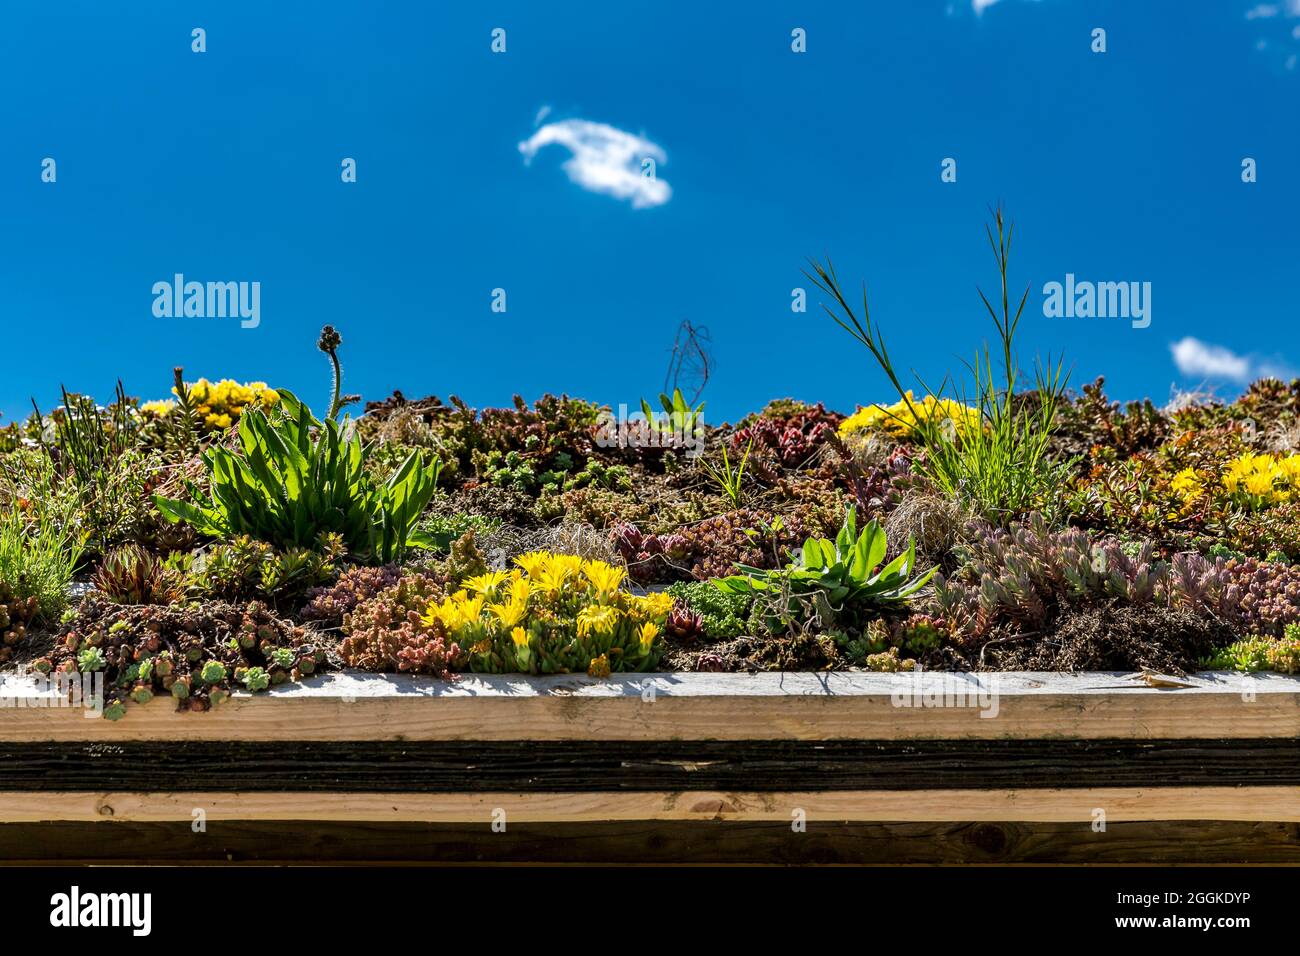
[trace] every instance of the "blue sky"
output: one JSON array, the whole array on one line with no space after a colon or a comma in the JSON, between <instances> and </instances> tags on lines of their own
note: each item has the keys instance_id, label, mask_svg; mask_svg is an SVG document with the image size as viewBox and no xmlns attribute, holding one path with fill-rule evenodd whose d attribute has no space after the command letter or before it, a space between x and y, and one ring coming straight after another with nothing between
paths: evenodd
<instances>
[{"instance_id":1,"label":"blue sky","mask_svg":"<svg viewBox=\"0 0 1300 956\"><path fill-rule=\"evenodd\" d=\"M1300 366L1297 299L1300 3L1037 0L757 4L129 3L127 12L48 0L6 4L0 36L0 278L8 359L0 390L4 421L56 402L60 383L107 398L117 377L142 398L165 396L174 364L192 377L263 379L322 403L328 379L314 337L326 321L343 332L346 387L368 397L455 393L480 406L561 390L616 406L659 391L675 329L684 318L710 328L716 365L705 418L730 421L778 396L820 399L843 410L892 396L869 356L822 315L789 308L805 257L830 253L845 281L868 280L872 310L899 362L937 380L991 331L975 290L996 280L983 230L989 204L1003 201L1019 228L1011 281L1032 287L1023 327L1023 354L1064 352L1076 385L1105 373L1113 397L1168 399L1171 387L1213 382L1230 395L1254 372ZM193 280L261 282L260 325L246 330L234 319L154 317L152 286L178 272ZM1151 282L1150 326L1114 318L1044 318L1042 286L1072 273L1080 280ZM660 155L654 188L637 179L640 155ZM357 182L341 182L342 158L356 158ZM1256 159L1258 182L1242 183L1243 158ZM192 28L205 29L207 52L191 52ZM941 182L941 162L956 159L957 182ZM506 53L491 52L493 28L506 30ZM1091 52L1093 28L1106 30L1106 53ZM806 53L791 51L792 29L806 30ZM55 183L40 181L44 158L57 161ZM507 312L491 311L495 288L506 290Z\"/></svg>"}]
</instances>

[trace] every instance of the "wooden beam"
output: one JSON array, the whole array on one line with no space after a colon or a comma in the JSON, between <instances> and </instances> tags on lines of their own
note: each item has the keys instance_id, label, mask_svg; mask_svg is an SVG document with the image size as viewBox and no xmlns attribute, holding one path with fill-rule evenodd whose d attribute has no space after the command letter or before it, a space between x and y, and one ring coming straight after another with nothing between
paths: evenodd
<instances>
[{"instance_id":1,"label":"wooden beam","mask_svg":"<svg viewBox=\"0 0 1300 956\"><path fill-rule=\"evenodd\" d=\"M167 699L130 707L124 719L113 723L55 703L55 695L13 674L0 679L0 741L261 740L271 741L378 740L754 740L1073 738L1077 739L1300 738L1300 679L1276 675L1203 674L1180 681L1188 687L1151 687L1124 674L949 673L929 672L921 674L807 673L621 675L604 681L571 675L544 678L466 676L453 682L397 675L328 674L257 695L239 694L210 713L179 714Z\"/></svg>"},{"instance_id":2,"label":"wooden beam","mask_svg":"<svg viewBox=\"0 0 1300 956\"><path fill-rule=\"evenodd\" d=\"M1089 829L1101 810L1105 822L1189 820L1300 823L1300 787L1242 787L1222 786L1029 790L856 791L769 793L719 792L555 793L464 793L454 794L274 792L234 793L0 792L0 823L83 822L155 823L196 820L201 810L208 828L230 821L311 821L445 824L477 823L489 831L494 823L676 821L806 822L809 827L825 822L1016 822L1071 823Z\"/></svg>"},{"instance_id":3,"label":"wooden beam","mask_svg":"<svg viewBox=\"0 0 1300 956\"><path fill-rule=\"evenodd\" d=\"M1089 740L1055 739L833 741L765 740L719 741L534 741L158 741L0 743L0 791L233 791L454 793L458 792L713 791L779 792L808 791L1091 788L1213 785L1300 786L1300 740L1266 739Z\"/></svg>"},{"instance_id":4,"label":"wooden beam","mask_svg":"<svg viewBox=\"0 0 1300 956\"><path fill-rule=\"evenodd\" d=\"M1109 822L1103 833L1077 823L962 823L820 822L797 834L787 822L681 821L514 824L497 834L480 824L413 824L360 822L226 821L199 834L186 822L0 824L0 864L131 864L282 865L287 863L438 864L739 864L975 864L980 865L1265 864L1300 865L1300 828L1296 824L1222 821Z\"/></svg>"}]
</instances>

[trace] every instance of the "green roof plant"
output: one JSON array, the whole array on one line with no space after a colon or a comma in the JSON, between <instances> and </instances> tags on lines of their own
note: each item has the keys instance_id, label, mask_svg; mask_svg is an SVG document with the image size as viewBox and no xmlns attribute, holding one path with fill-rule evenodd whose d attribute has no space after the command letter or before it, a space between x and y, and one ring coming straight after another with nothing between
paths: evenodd
<instances>
[{"instance_id":1,"label":"green roof plant","mask_svg":"<svg viewBox=\"0 0 1300 956\"><path fill-rule=\"evenodd\" d=\"M804 274L833 301L823 307L833 320L867 348L901 399L905 411L894 414L913 431L927 454L917 467L946 494L966 501L986 518L1002 524L1033 511L1048 511L1054 503L1053 493L1068 475L1068 464L1051 459L1050 450L1058 412L1064 404L1068 378L1060 360L1036 364L1032 393L1018 397L1013 393L1021 372L1014 343L1029 291L1028 285L1014 310L1007 275L1014 228L999 209L994 211L994 226L985 229L999 269L1000 295L997 308L981 290L979 295L997 330L997 356L986 343L965 366L971 381L964 383L947 378L934 390L916 375L919 384L939 401L928 404L915 401L902 384L879 325L871 319L864 285L860 317L845 295L829 259L825 265L809 260L813 271ZM976 427L955 429L945 410L949 390L960 405L975 409Z\"/></svg>"},{"instance_id":2,"label":"green roof plant","mask_svg":"<svg viewBox=\"0 0 1300 956\"><path fill-rule=\"evenodd\" d=\"M435 457L426 462L422 452L414 449L381 485L374 480L365 466L369 452L347 422L330 417L320 422L291 391L277 390L281 400L271 409L250 408L239 419L237 452L216 444L202 455L211 485L209 500L200 504L156 496L158 510L172 522L185 521L202 534L227 539L243 534L283 549L312 547L326 534L338 534L351 555L382 564L402 558L409 547L427 547L432 542L415 527L435 488L442 463ZM330 410L337 414L339 403L336 371ZM332 363L338 333L329 342Z\"/></svg>"},{"instance_id":3,"label":"green roof plant","mask_svg":"<svg viewBox=\"0 0 1300 956\"><path fill-rule=\"evenodd\" d=\"M898 607L930 580L934 568L918 576L915 572L915 541L910 539L906 550L882 566L888 550L886 533L875 520L858 532L854 507L848 507L844 522L835 539L809 537L794 554L792 562L782 569L766 570L737 564L740 574L714 580L714 585L726 593L751 594L786 587L794 597L816 593L822 595L833 606L875 607L883 610Z\"/></svg>"}]
</instances>

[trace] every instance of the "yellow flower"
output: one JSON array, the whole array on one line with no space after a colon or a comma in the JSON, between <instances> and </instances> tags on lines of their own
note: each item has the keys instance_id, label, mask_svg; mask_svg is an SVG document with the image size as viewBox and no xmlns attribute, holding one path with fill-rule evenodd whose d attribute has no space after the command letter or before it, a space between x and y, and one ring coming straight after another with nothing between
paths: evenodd
<instances>
[{"instance_id":1,"label":"yellow flower","mask_svg":"<svg viewBox=\"0 0 1300 956\"><path fill-rule=\"evenodd\" d=\"M531 660L530 635L523 627L515 627L511 632L511 637L515 650L518 665L521 669L526 671L531 669L530 664Z\"/></svg>"},{"instance_id":2,"label":"yellow flower","mask_svg":"<svg viewBox=\"0 0 1300 956\"><path fill-rule=\"evenodd\" d=\"M562 574L566 577L576 577L581 574L584 562L582 558L576 555L564 554L552 554L550 561L550 567L555 571Z\"/></svg>"},{"instance_id":3,"label":"yellow flower","mask_svg":"<svg viewBox=\"0 0 1300 956\"><path fill-rule=\"evenodd\" d=\"M659 628L654 622L645 622L640 627L638 633L640 640L640 650L642 655L648 654L652 648L654 640L660 633Z\"/></svg>"},{"instance_id":4,"label":"yellow flower","mask_svg":"<svg viewBox=\"0 0 1300 956\"><path fill-rule=\"evenodd\" d=\"M1189 500L1199 496L1203 490L1201 479L1194 469L1189 467L1177 473L1172 480L1171 485L1173 492Z\"/></svg>"},{"instance_id":5,"label":"yellow flower","mask_svg":"<svg viewBox=\"0 0 1300 956\"><path fill-rule=\"evenodd\" d=\"M480 595L473 598L461 597L465 593L461 590L454 597L458 606L457 610L463 621L468 622L477 621L481 613L485 600L484 596Z\"/></svg>"},{"instance_id":6,"label":"yellow flower","mask_svg":"<svg viewBox=\"0 0 1300 956\"><path fill-rule=\"evenodd\" d=\"M603 635L612 633L617 626L621 615L617 608L598 605L588 605L580 610L577 617L577 629L579 637L585 637L593 633Z\"/></svg>"},{"instance_id":7,"label":"yellow flower","mask_svg":"<svg viewBox=\"0 0 1300 956\"><path fill-rule=\"evenodd\" d=\"M1246 491L1250 494L1261 497L1269 496L1273 489L1273 478L1271 474L1266 472L1253 471L1246 477L1245 484Z\"/></svg>"},{"instance_id":8,"label":"yellow flower","mask_svg":"<svg viewBox=\"0 0 1300 956\"><path fill-rule=\"evenodd\" d=\"M494 570L467 579L463 582L463 586L471 591L485 595L494 592L509 577L504 570Z\"/></svg>"},{"instance_id":9,"label":"yellow flower","mask_svg":"<svg viewBox=\"0 0 1300 956\"><path fill-rule=\"evenodd\" d=\"M185 386L199 420L206 430L211 431L227 428L239 419L247 406L256 403L267 409L279 402L279 394L262 382L243 384L227 379L213 383L202 377L196 382ZM172 388L173 395L177 393L177 388ZM159 403L147 403L151 406Z\"/></svg>"},{"instance_id":10,"label":"yellow flower","mask_svg":"<svg viewBox=\"0 0 1300 956\"><path fill-rule=\"evenodd\" d=\"M846 435L870 427L882 428L899 437L905 437L917 431L921 425L928 424L940 429L942 433L957 437L971 429L979 427L980 419L978 410L949 399L928 395L918 401L909 389L906 400L901 399L892 405L877 404L863 407L843 421L839 427L839 433Z\"/></svg>"},{"instance_id":11,"label":"yellow flower","mask_svg":"<svg viewBox=\"0 0 1300 956\"><path fill-rule=\"evenodd\" d=\"M551 556L547 551L536 551L517 556L514 562L530 579L536 576L547 564Z\"/></svg>"},{"instance_id":12,"label":"yellow flower","mask_svg":"<svg viewBox=\"0 0 1300 956\"><path fill-rule=\"evenodd\" d=\"M436 622L441 624L448 632L454 632L460 624L460 615L458 606L448 597L438 604L430 603L423 617L424 623L431 625Z\"/></svg>"},{"instance_id":13,"label":"yellow flower","mask_svg":"<svg viewBox=\"0 0 1300 956\"><path fill-rule=\"evenodd\" d=\"M1278 464L1286 479L1291 485L1296 486L1300 485L1300 455L1296 454L1291 454L1279 460Z\"/></svg>"},{"instance_id":14,"label":"yellow flower","mask_svg":"<svg viewBox=\"0 0 1300 956\"><path fill-rule=\"evenodd\" d=\"M618 590L622 582L625 572L623 568L614 567L603 561L592 560L586 562L582 569L584 574L598 592L608 594Z\"/></svg>"},{"instance_id":15,"label":"yellow flower","mask_svg":"<svg viewBox=\"0 0 1300 956\"><path fill-rule=\"evenodd\" d=\"M428 625L439 621L448 632L456 634L467 627L479 624L479 619L483 606L484 600L482 596L471 599L464 590L457 592L437 605L429 605L423 619Z\"/></svg>"},{"instance_id":16,"label":"yellow flower","mask_svg":"<svg viewBox=\"0 0 1300 956\"><path fill-rule=\"evenodd\" d=\"M493 604L489 606L489 610L497 619L503 627L513 627L521 622L526 615L527 609L525 603L512 601L504 604Z\"/></svg>"},{"instance_id":17,"label":"yellow flower","mask_svg":"<svg viewBox=\"0 0 1300 956\"><path fill-rule=\"evenodd\" d=\"M666 592L653 592L644 596L632 598L632 603L629 613L640 619L661 619L666 617L670 612L675 602L674 598Z\"/></svg>"},{"instance_id":18,"label":"yellow flower","mask_svg":"<svg viewBox=\"0 0 1300 956\"><path fill-rule=\"evenodd\" d=\"M140 405L140 410L143 414L153 416L166 416L175 408L177 403L173 400L158 400L145 402Z\"/></svg>"},{"instance_id":19,"label":"yellow flower","mask_svg":"<svg viewBox=\"0 0 1300 956\"><path fill-rule=\"evenodd\" d=\"M588 668L588 675L593 678L600 679L604 679L610 676L611 670L607 654L602 654L597 657L591 659Z\"/></svg>"},{"instance_id":20,"label":"yellow flower","mask_svg":"<svg viewBox=\"0 0 1300 956\"><path fill-rule=\"evenodd\" d=\"M509 599L513 602L526 603L531 592L531 588L528 580L520 576L516 572L515 576L512 576L508 589Z\"/></svg>"},{"instance_id":21,"label":"yellow flower","mask_svg":"<svg viewBox=\"0 0 1300 956\"><path fill-rule=\"evenodd\" d=\"M562 590L568 582L576 578L581 573L582 559L576 556L551 554L545 564L529 575L531 581L541 590L549 593Z\"/></svg>"}]
</instances>

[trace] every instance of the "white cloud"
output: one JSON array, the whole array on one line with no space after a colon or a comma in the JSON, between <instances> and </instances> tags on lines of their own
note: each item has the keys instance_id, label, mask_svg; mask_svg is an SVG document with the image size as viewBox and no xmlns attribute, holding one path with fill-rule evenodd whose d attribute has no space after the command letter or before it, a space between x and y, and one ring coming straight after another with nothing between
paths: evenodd
<instances>
[{"instance_id":1,"label":"white cloud","mask_svg":"<svg viewBox=\"0 0 1300 956\"><path fill-rule=\"evenodd\" d=\"M1170 345L1172 358L1180 373L1186 377L1200 377L1230 381L1243 384L1265 377L1288 379L1295 373L1284 362L1275 360L1261 360L1251 356L1238 354L1225 347L1210 344L1189 336Z\"/></svg>"},{"instance_id":2,"label":"white cloud","mask_svg":"<svg viewBox=\"0 0 1300 956\"><path fill-rule=\"evenodd\" d=\"M1268 2L1259 2L1247 9L1244 17L1250 21L1277 21L1266 25L1262 23L1260 29L1271 31L1266 39L1263 35L1257 39L1255 46L1257 51L1276 50L1270 57L1287 71L1294 72L1297 66L1297 52L1293 41L1300 41L1300 26L1291 22L1300 17L1300 0L1268 0Z\"/></svg>"},{"instance_id":3,"label":"white cloud","mask_svg":"<svg viewBox=\"0 0 1300 956\"><path fill-rule=\"evenodd\" d=\"M1205 343L1193 337L1185 337L1170 346L1174 362L1181 374L1188 377L1199 376L1229 380L1244 383L1250 381L1252 364L1249 358L1239 355L1226 348Z\"/></svg>"},{"instance_id":4,"label":"white cloud","mask_svg":"<svg viewBox=\"0 0 1300 956\"><path fill-rule=\"evenodd\" d=\"M573 182L590 191L629 200L634 208L646 208L664 204L670 199L672 191L666 180L645 175L642 170L643 161L650 158L657 164L667 162L667 156L662 148L649 140L605 124L579 119L571 119L546 124L540 128L529 138L518 145L527 163L545 146L555 143L568 148L573 155L561 166Z\"/></svg>"},{"instance_id":5,"label":"white cloud","mask_svg":"<svg viewBox=\"0 0 1300 956\"><path fill-rule=\"evenodd\" d=\"M980 15L987 9L1002 1L1000 0L971 0L971 6L976 16ZM951 5L946 12L951 16L953 14ZM1032 2L1039 2L1039 0L1032 0ZM1300 0L1295 1L1300 3Z\"/></svg>"}]
</instances>

